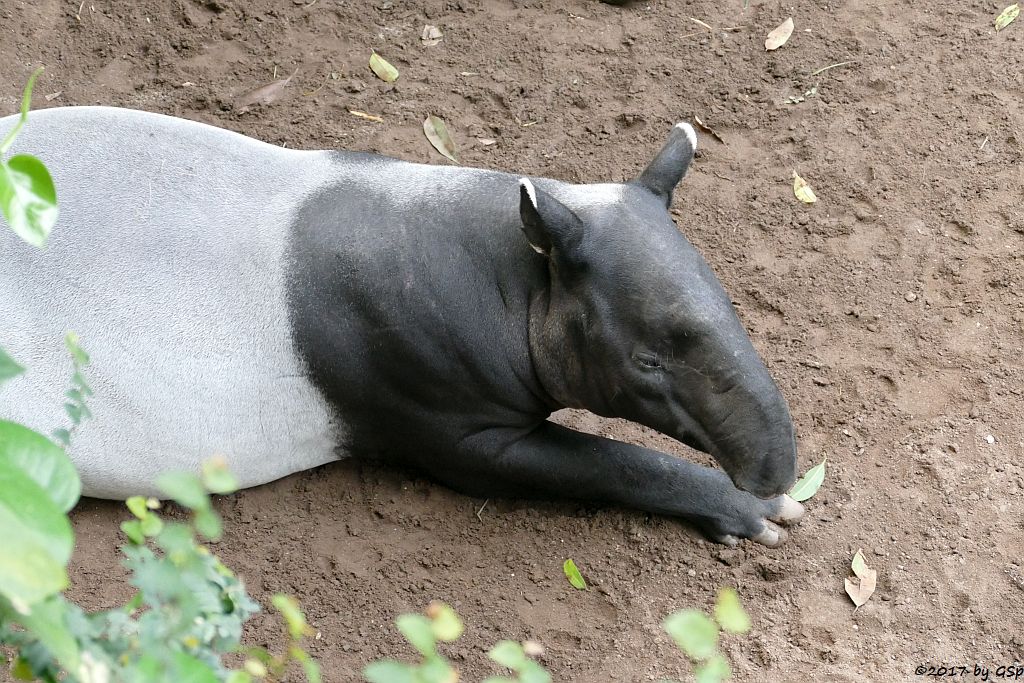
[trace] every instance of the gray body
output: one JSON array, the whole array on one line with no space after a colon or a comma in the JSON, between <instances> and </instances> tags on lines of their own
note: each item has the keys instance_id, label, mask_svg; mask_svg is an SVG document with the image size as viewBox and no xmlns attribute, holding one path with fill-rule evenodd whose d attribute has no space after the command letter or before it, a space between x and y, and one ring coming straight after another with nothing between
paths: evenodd
<instances>
[{"instance_id":1,"label":"gray body","mask_svg":"<svg viewBox=\"0 0 1024 683\"><path fill-rule=\"evenodd\" d=\"M47 433L66 422L61 405L72 367L61 342L66 331L75 330L94 360L86 373L96 393L89 403L94 415L74 435L71 450L87 495L112 498L155 493L153 481L162 470L195 469L203 459L222 454L244 486L253 486L348 455L380 457L413 466L460 490L480 495L567 497L616 503L687 518L713 538L729 542L745 536L773 545L785 536L770 520L798 518L801 508L782 494L794 479L795 445L789 412L706 263L676 230L665 210L673 188L692 159L695 138L689 126L678 125L660 155L634 184L574 185L474 169L418 165L360 153L290 151L203 124L129 110L86 107L34 111L12 151L36 154L52 169L62 217L42 253L0 231L0 345L30 370L0 391L0 413ZM730 476L638 447L567 430L545 420L552 411L567 406L637 420L713 454ZM0 136L14 123L0 118Z\"/></svg>"}]
</instances>

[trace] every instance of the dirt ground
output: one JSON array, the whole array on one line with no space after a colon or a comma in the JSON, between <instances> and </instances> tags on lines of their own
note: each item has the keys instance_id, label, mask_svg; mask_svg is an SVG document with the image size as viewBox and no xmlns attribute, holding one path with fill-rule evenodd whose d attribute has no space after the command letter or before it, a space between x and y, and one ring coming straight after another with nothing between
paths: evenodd
<instances>
[{"instance_id":1,"label":"dirt ground","mask_svg":"<svg viewBox=\"0 0 1024 683\"><path fill-rule=\"evenodd\" d=\"M698 159L676 196L674 212L680 227L711 262L791 405L798 430L802 470L829 456L826 483L788 543L774 551L749 544L730 549L700 541L673 520L617 509L466 498L404 472L347 461L220 500L228 532L216 550L243 575L257 599L281 590L299 597L319 635L312 647L330 681L356 681L365 662L409 653L393 629L394 616L440 598L454 605L469 625L466 636L448 650L470 682L496 671L483 654L500 637L533 638L546 646L543 662L560 681L634 681L687 676L688 666L658 624L673 609L710 606L718 586L735 585L755 619L752 635L725 643L740 681L899 681L919 679L917 666L935 664L996 667L1024 660L1024 409L1022 108L1024 19L996 34L992 20L1009 0L817 0L786 5L772 0L652 0L618 8L587 0L84 0L5 0L0 7L0 110L12 113L31 68L45 64L34 106L103 104L133 107L200 120L291 147L371 150L415 161L446 163L424 140L420 122L430 113L447 120L466 164L579 181L618 181L632 177L657 150L673 122L699 116L722 136L703 135ZM87 500L76 509L75 597L96 608L128 596L117 559L119 505ZM569 424L692 458L702 457L645 428L579 413L561 416ZM868 604L856 611L842 589L852 554L861 547L879 574L878 590ZM279 101L240 112L241 95L295 72ZM386 85L365 67L374 49L402 70L398 83ZM790 15L797 27L787 46L766 54L763 36ZM578 593L562 577L561 562L571 556L593 587ZM791 193L794 169L810 182L821 201L805 207ZM250 631L254 642L277 642L277 622L260 617ZM443 42L425 47L419 38L425 23L442 28ZM381 116L383 124L355 117L348 109Z\"/></svg>"}]
</instances>

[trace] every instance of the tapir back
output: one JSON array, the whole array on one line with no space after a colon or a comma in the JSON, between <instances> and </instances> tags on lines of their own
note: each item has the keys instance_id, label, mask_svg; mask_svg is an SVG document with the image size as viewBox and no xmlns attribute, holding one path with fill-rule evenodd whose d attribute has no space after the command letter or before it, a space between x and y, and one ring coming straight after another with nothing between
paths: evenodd
<instances>
[{"instance_id":1,"label":"tapir back","mask_svg":"<svg viewBox=\"0 0 1024 683\"><path fill-rule=\"evenodd\" d=\"M75 432L70 453L79 468L87 496L120 497L127 491L153 493L152 480L159 470L192 468L215 453L225 456L245 487L332 460L342 432L321 396L307 380L290 336L286 296L287 231L301 198L329 180L331 163L327 153L290 151L198 123L130 110L84 107L34 111L11 152L38 155L53 172L61 214L45 251L29 247L4 228L0 233L0 345L29 370L0 390L0 418L19 420L45 433L69 423L61 404L73 368L62 343L66 331L76 331L93 361L86 374L96 393L88 402L94 416ZM12 117L0 120L0 136L15 124Z\"/></svg>"}]
</instances>

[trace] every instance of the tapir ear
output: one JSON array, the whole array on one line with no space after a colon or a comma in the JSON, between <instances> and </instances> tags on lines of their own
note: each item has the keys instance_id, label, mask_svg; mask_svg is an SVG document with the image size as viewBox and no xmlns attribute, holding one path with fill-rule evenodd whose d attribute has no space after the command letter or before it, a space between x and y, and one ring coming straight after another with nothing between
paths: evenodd
<instances>
[{"instance_id":1,"label":"tapir ear","mask_svg":"<svg viewBox=\"0 0 1024 683\"><path fill-rule=\"evenodd\" d=\"M636 182L650 191L663 200L666 206L670 205L673 190L685 174L695 154L697 139L696 133L691 125L681 121L674 126L666 143L656 157L645 169Z\"/></svg>"},{"instance_id":2,"label":"tapir ear","mask_svg":"<svg viewBox=\"0 0 1024 683\"><path fill-rule=\"evenodd\" d=\"M549 194L538 188L528 178L521 178L519 182L520 190L520 213L523 231L534 250L545 255L551 255L553 249L563 256L573 257L582 241L584 228L581 219L566 206Z\"/></svg>"}]
</instances>

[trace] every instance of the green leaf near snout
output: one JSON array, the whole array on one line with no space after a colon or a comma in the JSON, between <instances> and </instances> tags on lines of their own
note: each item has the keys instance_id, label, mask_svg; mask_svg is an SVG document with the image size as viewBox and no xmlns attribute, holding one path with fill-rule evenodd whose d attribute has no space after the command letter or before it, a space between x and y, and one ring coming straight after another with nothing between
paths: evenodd
<instances>
[{"instance_id":1,"label":"green leaf near snout","mask_svg":"<svg viewBox=\"0 0 1024 683\"><path fill-rule=\"evenodd\" d=\"M58 211L55 187L49 172L40 160L30 155L17 155L4 162L0 160L0 211L15 233L28 243L40 248L45 246L50 232L57 221Z\"/></svg>"},{"instance_id":2,"label":"green leaf near snout","mask_svg":"<svg viewBox=\"0 0 1024 683\"><path fill-rule=\"evenodd\" d=\"M828 458L824 458L819 464L812 468L799 480L796 483L789 493L790 497L799 502L806 500L814 496L822 484L825 476L825 465Z\"/></svg>"}]
</instances>

